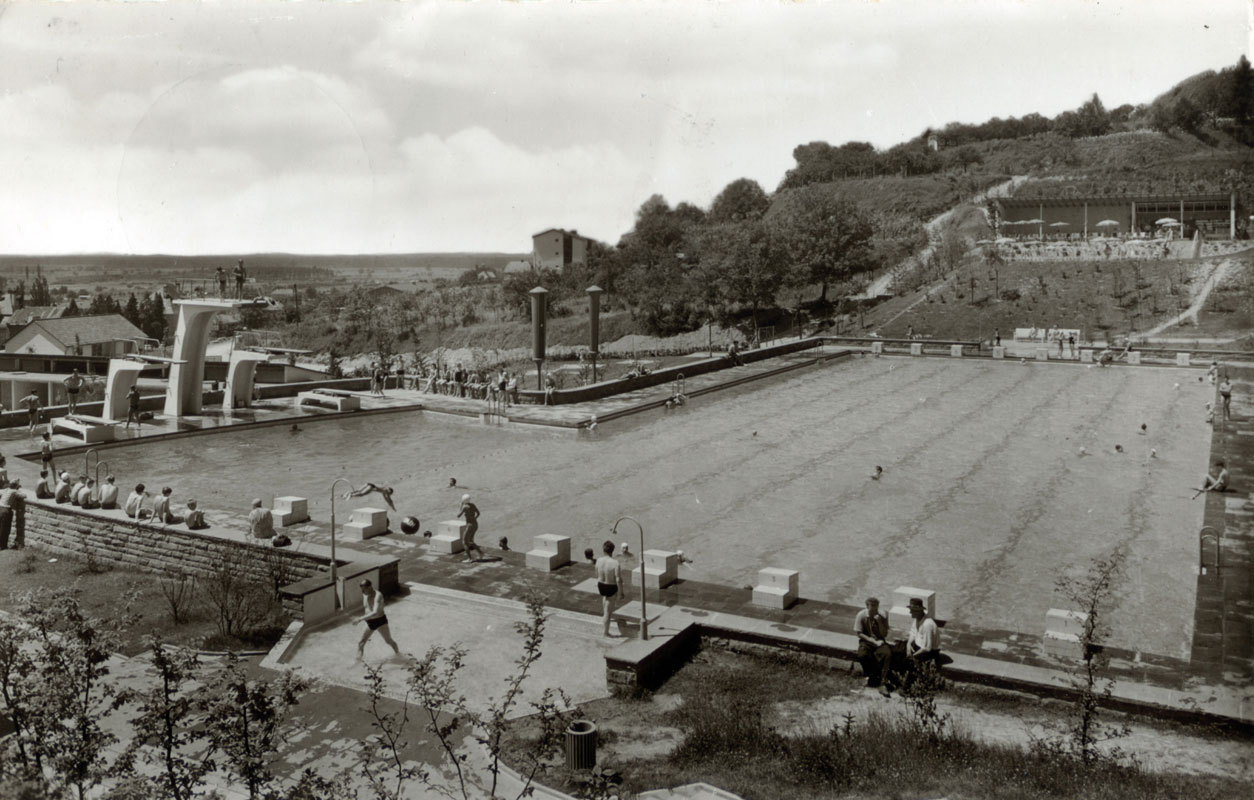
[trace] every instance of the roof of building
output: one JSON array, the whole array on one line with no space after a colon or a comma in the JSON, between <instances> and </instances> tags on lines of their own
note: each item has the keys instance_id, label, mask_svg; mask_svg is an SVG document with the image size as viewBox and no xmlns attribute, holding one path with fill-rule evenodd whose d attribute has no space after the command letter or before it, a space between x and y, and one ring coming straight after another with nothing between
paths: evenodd
<instances>
[{"instance_id":1,"label":"roof of building","mask_svg":"<svg viewBox=\"0 0 1254 800\"><path fill-rule=\"evenodd\" d=\"M995 198L997 203L1006 208L1034 207L1042 205L1059 205L1076 206L1086 204L1101 204L1162 203L1166 202L1187 204L1201 202L1230 204L1232 195L1223 193L1204 194L1150 195L1093 196L1081 197L1053 197Z\"/></svg>"},{"instance_id":2,"label":"roof of building","mask_svg":"<svg viewBox=\"0 0 1254 800\"><path fill-rule=\"evenodd\" d=\"M107 314L35 320L31 322L12 338L36 328L52 339L67 347L76 344L86 345L119 340L141 339L145 337L144 332L119 314Z\"/></svg>"},{"instance_id":3,"label":"roof of building","mask_svg":"<svg viewBox=\"0 0 1254 800\"><path fill-rule=\"evenodd\" d=\"M59 318L66 311L67 305L54 305L52 306L28 306L14 311L4 323L10 326L19 327L24 326L35 320Z\"/></svg>"},{"instance_id":4,"label":"roof of building","mask_svg":"<svg viewBox=\"0 0 1254 800\"><path fill-rule=\"evenodd\" d=\"M512 274L526 272L530 272L535 268L529 261L515 260L507 263L504 270L505 274Z\"/></svg>"},{"instance_id":5,"label":"roof of building","mask_svg":"<svg viewBox=\"0 0 1254 800\"><path fill-rule=\"evenodd\" d=\"M535 238L551 232L557 232L574 238L587 239L589 238L578 234L577 230L568 231L560 228L549 228L532 235L533 240Z\"/></svg>"}]
</instances>

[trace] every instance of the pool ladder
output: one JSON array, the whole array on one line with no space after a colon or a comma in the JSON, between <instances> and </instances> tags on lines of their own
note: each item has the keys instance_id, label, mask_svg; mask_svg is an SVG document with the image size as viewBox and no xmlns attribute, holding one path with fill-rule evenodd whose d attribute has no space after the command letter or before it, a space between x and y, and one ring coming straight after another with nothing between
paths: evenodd
<instances>
[{"instance_id":1,"label":"pool ladder","mask_svg":"<svg viewBox=\"0 0 1254 800\"><path fill-rule=\"evenodd\" d=\"M1199 537L1199 573L1206 576L1208 568L1206 557L1206 545L1208 540L1213 541L1213 552L1214 556L1213 563L1209 566L1214 569L1215 574L1218 575L1222 568L1221 534L1212 526L1206 526L1201 529Z\"/></svg>"},{"instance_id":2,"label":"pool ladder","mask_svg":"<svg viewBox=\"0 0 1254 800\"><path fill-rule=\"evenodd\" d=\"M101 461L99 454L95 448L90 448L84 454L84 475L89 475L93 476L95 483L95 488L92 494L92 499L99 503L100 492L101 490L100 473L101 465L108 466L108 461ZM93 462L91 456L96 456Z\"/></svg>"},{"instance_id":3,"label":"pool ladder","mask_svg":"<svg viewBox=\"0 0 1254 800\"><path fill-rule=\"evenodd\" d=\"M686 403L687 399L685 392L685 378L683 373L679 373L671 383L671 396L670 400L676 405L682 405Z\"/></svg>"}]
</instances>

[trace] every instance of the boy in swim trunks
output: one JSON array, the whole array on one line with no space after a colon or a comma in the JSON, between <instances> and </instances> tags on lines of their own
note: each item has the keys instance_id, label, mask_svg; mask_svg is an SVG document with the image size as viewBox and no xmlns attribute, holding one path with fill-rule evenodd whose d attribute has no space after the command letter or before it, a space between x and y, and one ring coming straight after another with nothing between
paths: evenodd
<instances>
[{"instance_id":1,"label":"boy in swim trunks","mask_svg":"<svg viewBox=\"0 0 1254 800\"><path fill-rule=\"evenodd\" d=\"M68 413L72 415L76 413L79 391L83 388L85 381L75 368L70 376L63 380L67 395L67 399Z\"/></svg>"},{"instance_id":2,"label":"boy in swim trunks","mask_svg":"<svg viewBox=\"0 0 1254 800\"><path fill-rule=\"evenodd\" d=\"M475 542L474 538L478 528L478 520L480 513L477 507L471 500L469 494L463 494L458 517L465 517L467 524L462 533L462 542L466 555L466 561L471 562L478 559L471 559L471 550L478 552L480 560L484 556L483 552Z\"/></svg>"},{"instance_id":3,"label":"boy in swim trunks","mask_svg":"<svg viewBox=\"0 0 1254 800\"><path fill-rule=\"evenodd\" d=\"M622 582L621 567L619 563L613 556L615 546L612 542L607 540L603 545L604 555L596 561L596 570L598 591L602 598L603 608L603 636L610 637L610 623L613 599L617 594Z\"/></svg>"},{"instance_id":4,"label":"boy in swim trunks","mask_svg":"<svg viewBox=\"0 0 1254 800\"><path fill-rule=\"evenodd\" d=\"M385 642L391 646L395 654L400 655L399 647L390 634L388 619L385 612L385 605L381 593L376 591L369 579L364 579L359 583L362 594L364 614L355 621L366 623L366 629L358 643L357 654L357 661L362 660L366 643L375 631L379 631Z\"/></svg>"}]
</instances>

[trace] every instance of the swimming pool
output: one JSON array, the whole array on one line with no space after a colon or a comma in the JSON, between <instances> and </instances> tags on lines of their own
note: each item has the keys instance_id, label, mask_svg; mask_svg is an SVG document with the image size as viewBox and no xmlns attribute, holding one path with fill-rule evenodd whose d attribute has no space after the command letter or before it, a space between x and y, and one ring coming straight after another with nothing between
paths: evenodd
<instances>
[{"instance_id":1,"label":"swimming pool","mask_svg":"<svg viewBox=\"0 0 1254 800\"><path fill-rule=\"evenodd\" d=\"M935 589L939 615L981 628L1042 633L1046 609L1065 604L1052 590L1063 569L1080 569L1118 545L1128 549L1127 578L1117 589L1117 645L1181 658L1188 656L1193 626L1196 544L1203 503L1188 499L1206 467L1211 432L1201 412L1212 391L1187 372L1162 369L885 357L860 358L697 399L684 409L602 426L594 439L492 427L422 411L303 423L299 434L276 426L111 449L105 457L122 484L174 485L177 499L194 495L209 509L245 510L251 497L306 496L315 519L328 519L328 487L336 477L394 485L399 509L429 523L455 516L462 490L446 486L453 476L482 509L481 542L508 536L517 550L541 532L572 536L575 553L604 541L615 518L630 514L645 526L647 547L682 550L695 561L680 576L734 585L749 585L762 565L800 569L802 595L855 604L868 594L887 596L900 584ZM885 467L882 481L868 479L876 464Z\"/></svg>"}]
</instances>

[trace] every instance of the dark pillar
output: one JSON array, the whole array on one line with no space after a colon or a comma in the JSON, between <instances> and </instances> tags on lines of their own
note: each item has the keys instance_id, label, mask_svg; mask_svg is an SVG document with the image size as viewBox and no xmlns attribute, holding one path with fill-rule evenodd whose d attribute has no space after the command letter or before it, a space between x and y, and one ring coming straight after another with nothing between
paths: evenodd
<instances>
[{"instance_id":1,"label":"dark pillar","mask_svg":"<svg viewBox=\"0 0 1254 800\"><path fill-rule=\"evenodd\" d=\"M594 284L586 290L589 296L590 330L590 345L592 364L592 382L597 383L597 359L599 351L599 314L600 296L604 290Z\"/></svg>"},{"instance_id":2,"label":"dark pillar","mask_svg":"<svg viewBox=\"0 0 1254 800\"><path fill-rule=\"evenodd\" d=\"M530 291L532 307L533 360L535 361L537 370L537 390L543 390L541 367L545 358L546 342L547 307L547 290L542 287L538 286Z\"/></svg>"}]
</instances>

